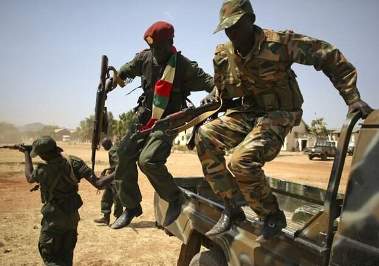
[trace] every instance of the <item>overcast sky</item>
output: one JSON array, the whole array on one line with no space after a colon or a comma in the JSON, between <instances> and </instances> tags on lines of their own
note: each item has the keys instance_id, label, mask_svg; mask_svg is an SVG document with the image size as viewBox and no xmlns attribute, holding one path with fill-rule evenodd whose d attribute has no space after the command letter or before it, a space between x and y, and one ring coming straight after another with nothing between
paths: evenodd
<instances>
[{"instance_id":1,"label":"overcast sky","mask_svg":"<svg viewBox=\"0 0 379 266\"><path fill-rule=\"evenodd\" d=\"M217 24L219 11L222 1L209 0L111 1L89 0L85 1L73 0L32 0L0 0L0 121L12 122L18 125L34 122L40 122L75 128L81 120L94 112L95 97L98 80L101 54L106 54L109 58L110 64L117 67L133 58L135 53L148 47L143 40L143 34L147 27L159 19L171 22L175 27L175 46L186 56L195 61L207 72L213 74L212 59L215 46L219 43L226 41L225 33L212 34ZM328 41L338 47L358 69L358 87L364 100L374 107L378 109L379 97L376 79L379 75L379 39L378 34L379 22L377 15L379 8L379 0L369 0L308 1L300 0L283 1L273 0L257 0L252 2L257 16L257 25L276 30L290 29L300 33ZM309 122L316 117L325 117L329 127L340 127L347 111L345 103L322 72L315 71L313 67L294 65L305 101L303 108L305 121ZM109 94L107 104L109 110L116 116L134 107L141 89L126 97L127 92L139 85L139 78L125 89L118 89ZM196 104L206 94L197 92L191 98Z\"/></svg>"}]
</instances>

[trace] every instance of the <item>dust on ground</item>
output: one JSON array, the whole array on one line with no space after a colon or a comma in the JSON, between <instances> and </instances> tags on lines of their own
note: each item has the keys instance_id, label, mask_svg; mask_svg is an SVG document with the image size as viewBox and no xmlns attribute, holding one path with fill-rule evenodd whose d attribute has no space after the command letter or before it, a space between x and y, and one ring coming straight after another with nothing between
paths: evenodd
<instances>
[{"instance_id":1,"label":"dust on ground","mask_svg":"<svg viewBox=\"0 0 379 266\"><path fill-rule=\"evenodd\" d=\"M75 250L74 265L175 265L180 249L181 242L174 237L169 237L161 230L155 228L153 201L154 190L145 176L140 174L139 183L143 197L142 205L143 213L140 217L134 219L129 227L118 230L113 230L106 226L100 226L94 223L93 219L100 217L100 206L101 194L84 180L80 184L80 191L84 204L80 211L81 219L78 229L78 242ZM0 265L42 265L37 246L41 218L40 209L41 205L39 192L28 192L32 185L27 183L23 174L24 169L23 154L16 151L0 150ZM309 161L307 157L301 153L289 153L283 152L272 162L267 163L264 168L267 175L304 184L326 188L333 161ZM202 176L201 166L196 154L192 153L171 153L166 165L174 176ZM78 156L90 164L90 144L60 144L66 153ZM107 166L107 153L101 150L97 153L96 170L100 171ZM351 157L348 156L339 192L343 192L350 167Z\"/></svg>"}]
</instances>

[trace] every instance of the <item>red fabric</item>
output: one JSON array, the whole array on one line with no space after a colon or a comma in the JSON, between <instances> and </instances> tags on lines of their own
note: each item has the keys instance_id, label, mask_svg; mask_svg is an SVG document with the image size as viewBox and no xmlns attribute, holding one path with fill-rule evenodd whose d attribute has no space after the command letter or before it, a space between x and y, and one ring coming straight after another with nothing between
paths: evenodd
<instances>
[{"instance_id":1,"label":"red fabric","mask_svg":"<svg viewBox=\"0 0 379 266\"><path fill-rule=\"evenodd\" d=\"M155 94L159 95L160 96L166 97L170 97L172 89L172 83L169 82L164 80L158 80L155 85Z\"/></svg>"},{"instance_id":2,"label":"red fabric","mask_svg":"<svg viewBox=\"0 0 379 266\"><path fill-rule=\"evenodd\" d=\"M158 120L154 119L151 118L147 123L139 128L139 131L142 132L146 131L153 127L155 123Z\"/></svg>"},{"instance_id":3,"label":"red fabric","mask_svg":"<svg viewBox=\"0 0 379 266\"><path fill-rule=\"evenodd\" d=\"M144 35L144 39L146 40L146 38L150 36L153 40L155 42L167 41L168 40L173 38L174 36L174 28L171 24L164 21L158 21L150 26L146 31Z\"/></svg>"}]
</instances>

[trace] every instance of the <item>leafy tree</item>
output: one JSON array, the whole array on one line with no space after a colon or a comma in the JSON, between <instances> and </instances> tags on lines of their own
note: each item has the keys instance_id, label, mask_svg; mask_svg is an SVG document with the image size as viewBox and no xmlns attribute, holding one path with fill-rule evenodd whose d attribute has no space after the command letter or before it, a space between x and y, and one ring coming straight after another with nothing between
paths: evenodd
<instances>
[{"instance_id":1,"label":"leafy tree","mask_svg":"<svg viewBox=\"0 0 379 266\"><path fill-rule=\"evenodd\" d=\"M317 118L313 120L312 119L309 129L310 134L315 135L313 136L324 138L328 136L328 131L326 127L327 123L325 122L324 118Z\"/></svg>"},{"instance_id":2,"label":"leafy tree","mask_svg":"<svg viewBox=\"0 0 379 266\"><path fill-rule=\"evenodd\" d=\"M127 134L127 132L136 130L137 125L136 122L135 115L133 111L128 111L119 115L119 119L114 125L114 134L118 142L119 141Z\"/></svg>"},{"instance_id":3,"label":"leafy tree","mask_svg":"<svg viewBox=\"0 0 379 266\"><path fill-rule=\"evenodd\" d=\"M90 115L90 116L81 121L80 122L79 127L77 127L76 132L76 137L80 140L85 142L86 141L91 141L93 132L94 120L94 115ZM110 137L113 137L115 128L117 128L117 120L115 120L112 113L108 111L108 134L106 134Z\"/></svg>"}]
</instances>

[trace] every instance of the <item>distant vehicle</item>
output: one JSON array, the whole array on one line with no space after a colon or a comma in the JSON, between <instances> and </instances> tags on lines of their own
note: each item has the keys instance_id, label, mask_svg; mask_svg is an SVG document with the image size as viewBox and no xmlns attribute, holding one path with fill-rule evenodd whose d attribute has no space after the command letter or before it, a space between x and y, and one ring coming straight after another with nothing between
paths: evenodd
<instances>
[{"instance_id":1,"label":"distant vehicle","mask_svg":"<svg viewBox=\"0 0 379 266\"><path fill-rule=\"evenodd\" d=\"M311 160L316 157L321 158L321 160L327 160L328 157L332 157L334 158L336 154L336 150L335 142L320 140L318 141L317 141L314 147L307 149L306 153L307 153L310 160Z\"/></svg>"},{"instance_id":2,"label":"distant vehicle","mask_svg":"<svg viewBox=\"0 0 379 266\"><path fill-rule=\"evenodd\" d=\"M379 266L379 221L378 217L379 203L379 166L377 162L379 155L379 110L376 110L366 118L359 131L345 193L338 193L350 137L355 124L360 118L360 114L350 114L342 129L327 188L326 190L274 178L267 178L279 203L287 218L287 227L282 230L282 234L273 240L265 242L257 242L256 238L261 233L262 221L249 207L243 207L247 220L234 224L227 232L210 238L204 234L217 223L224 208L222 200L215 195L203 177L181 177L174 178L187 199L186 203L178 219L172 224L166 227L162 227L168 204L155 193L154 202L156 225L170 235L177 237L182 243L177 266L245 266L249 265L264 266Z\"/></svg>"}]
</instances>

